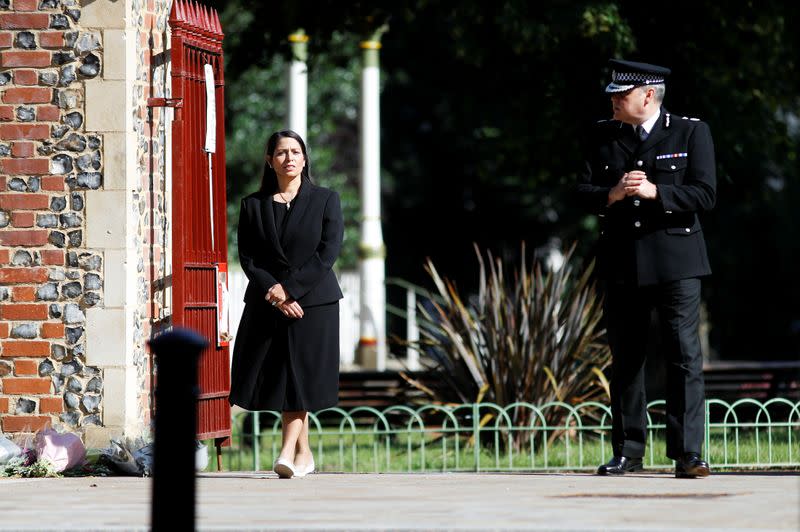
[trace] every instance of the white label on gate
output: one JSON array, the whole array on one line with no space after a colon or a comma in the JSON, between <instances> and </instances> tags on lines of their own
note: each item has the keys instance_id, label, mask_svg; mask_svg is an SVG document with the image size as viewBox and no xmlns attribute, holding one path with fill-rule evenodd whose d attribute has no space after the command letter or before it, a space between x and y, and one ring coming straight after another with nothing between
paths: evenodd
<instances>
[{"instance_id":1,"label":"white label on gate","mask_svg":"<svg viewBox=\"0 0 800 532\"><path fill-rule=\"evenodd\" d=\"M232 337L230 330L230 296L228 290L228 272L227 263L217 263L215 266L217 287L216 285L216 296L217 336L217 346L228 346Z\"/></svg>"},{"instance_id":2,"label":"white label on gate","mask_svg":"<svg viewBox=\"0 0 800 532\"><path fill-rule=\"evenodd\" d=\"M206 134L204 150L209 153L215 153L216 149L216 115L214 78L213 67L209 64L204 64L206 95Z\"/></svg>"}]
</instances>

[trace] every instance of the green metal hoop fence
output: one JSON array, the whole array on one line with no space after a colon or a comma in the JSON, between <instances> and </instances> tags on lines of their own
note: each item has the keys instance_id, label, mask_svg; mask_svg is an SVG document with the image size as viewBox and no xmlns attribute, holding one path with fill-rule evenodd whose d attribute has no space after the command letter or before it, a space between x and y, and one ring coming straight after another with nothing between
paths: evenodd
<instances>
[{"instance_id":1,"label":"green metal hoop fence","mask_svg":"<svg viewBox=\"0 0 800 532\"><path fill-rule=\"evenodd\" d=\"M318 470L343 472L574 471L592 471L611 456L611 412L607 405L594 402L571 405L560 401L538 405L519 402L505 406L488 403L452 405L396 406L380 409L365 406L350 409L332 408L309 415L310 438ZM752 399L742 399L732 403L714 399L706 400L705 456L715 469L800 469L800 402L777 398L762 402ZM224 450L223 463L226 470L268 470L281 448L281 417L279 411L239 412L234 416L232 445ZM664 456L665 402L661 400L648 404L648 432L646 468L668 469L674 464Z\"/></svg>"}]
</instances>

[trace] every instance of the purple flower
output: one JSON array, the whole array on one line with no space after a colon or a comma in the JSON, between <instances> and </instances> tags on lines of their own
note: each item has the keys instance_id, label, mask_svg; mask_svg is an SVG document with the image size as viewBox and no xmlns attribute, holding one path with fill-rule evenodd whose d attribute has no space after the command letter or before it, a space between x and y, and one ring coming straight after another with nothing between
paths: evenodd
<instances>
[{"instance_id":1,"label":"purple flower","mask_svg":"<svg viewBox=\"0 0 800 532\"><path fill-rule=\"evenodd\" d=\"M26 467L31 465L37 461L37 454L35 449L24 447L20 456L22 460L22 466Z\"/></svg>"}]
</instances>

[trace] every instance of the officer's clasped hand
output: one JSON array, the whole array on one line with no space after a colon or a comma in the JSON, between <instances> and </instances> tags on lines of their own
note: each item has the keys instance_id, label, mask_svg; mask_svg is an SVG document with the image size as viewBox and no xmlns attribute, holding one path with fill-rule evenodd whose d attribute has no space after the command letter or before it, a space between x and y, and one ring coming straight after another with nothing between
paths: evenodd
<instances>
[{"instance_id":1,"label":"officer's clasped hand","mask_svg":"<svg viewBox=\"0 0 800 532\"><path fill-rule=\"evenodd\" d=\"M622 200L627 196L637 196L644 199L655 199L657 196L657 189L655 185L649 181L646 174L639 170L634 170L624 174L618 183L611 190L609 194L609 204Z\"/></svg>"}]
</instances>

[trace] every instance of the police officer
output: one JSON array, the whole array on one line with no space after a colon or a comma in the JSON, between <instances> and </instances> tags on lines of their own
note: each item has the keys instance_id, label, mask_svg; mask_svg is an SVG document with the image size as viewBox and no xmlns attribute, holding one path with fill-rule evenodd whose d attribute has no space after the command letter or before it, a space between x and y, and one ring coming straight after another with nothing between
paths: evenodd
<instances>
[{"instance_id":1,"label":"police officer","mask_svg":"<svg viewBox=\"0 0 800 532\"><path fill-rule=\"evenodd\" d=\"M598 468L598 474L618 475L641 470L646 438L646 404L644 380L644 360L652 308L658 311L662 353L667 365L666 420L667 456L675 461L675 477L691 478L709 476L709 466L701 457L704 428L704 387L699 333L700 278L711 273L698 214L714 207L716 185L714 148L708 125L695 118L671 115L662 105L669 69L651 64L611 59L612 81L607 87L613 109L613 119L600 121L594 129L591 147L581 173L578 194L587 209L600 217L597 265L605 287L605 314L612 357L612 379L611 383L613 459Z\"/></svg>"}]
</instances>

